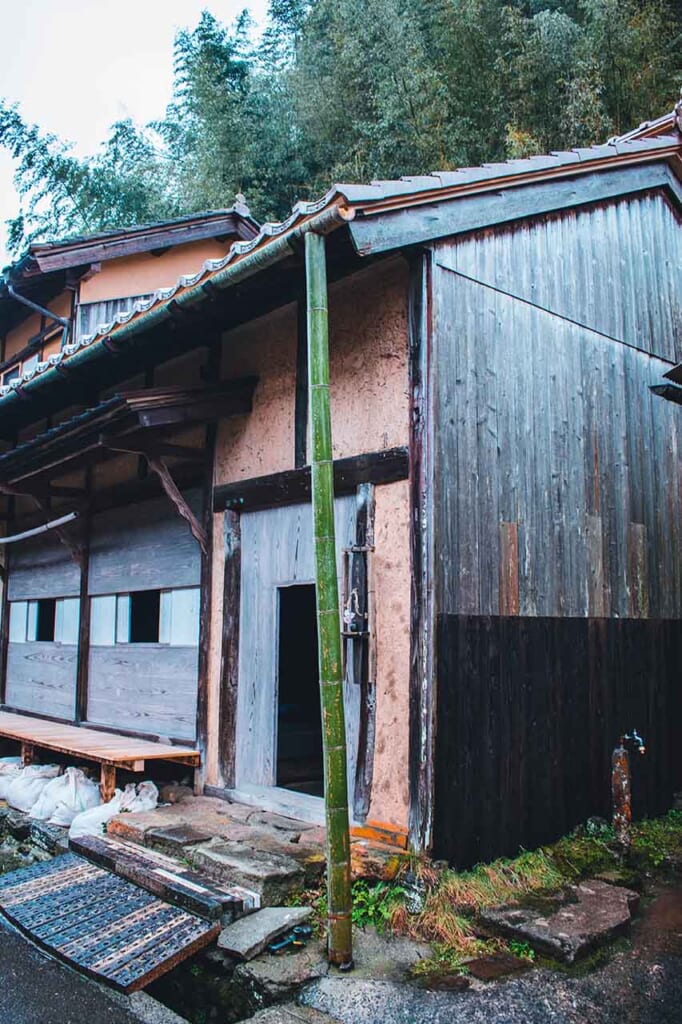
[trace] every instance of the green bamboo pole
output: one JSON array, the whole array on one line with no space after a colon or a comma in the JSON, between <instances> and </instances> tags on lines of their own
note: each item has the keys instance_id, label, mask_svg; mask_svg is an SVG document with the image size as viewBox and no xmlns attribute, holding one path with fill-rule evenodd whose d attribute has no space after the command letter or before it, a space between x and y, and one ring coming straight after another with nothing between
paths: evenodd
<instances>
[{"instance_id":1,"label":"green bamboo pole","mask_svg":"<svg viewBox=\"0 0 682 1024\"><path fill-rule=\"evenodd\" d=\"M311 444L312 504L316 575L316 590L320 685L323 741L328 903L328 957L331 963L344 967L352 965L351 887L345 727L341 642L334 519L333 473L329 384L328 310L325 247L325 237L308 231L305 236L309 397Z\"/></svg>"}]
</instances>

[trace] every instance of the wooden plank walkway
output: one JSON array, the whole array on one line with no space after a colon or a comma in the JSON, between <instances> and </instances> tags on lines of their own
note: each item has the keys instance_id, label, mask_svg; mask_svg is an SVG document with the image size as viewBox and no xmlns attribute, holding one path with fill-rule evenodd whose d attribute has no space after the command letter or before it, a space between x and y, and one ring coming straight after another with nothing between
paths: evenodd
<instances>
[{"instance_id":1,"label":"wooden plank walkway","mask_svg":"<svg viewBox=\"0 0 682 1024\"><path fill-rule=\"evenodd\" d=\"M167 760L197 768L200 764L200 752L190 747L178 746L82 727L78 727L0 710L0 736L21 742L23 763L28 764L34 760L36 749L52 750L86 760L97 762L101 765L101 789L103 801L111 799L115 788L117 768L139 773L144 771L146 760Z\"/></svg>"},{"instance_id":2,"label":"wooden plank walkway","mask_svg":"<svg viewBox=\"0 0 682 1024\"><path fill-rule=\"evenodd\" d=\"M220 921L208 921L162 900L141 888L69 852L48 862L21 869L0 877L0 911L33 941L77 970L126 992L140 989L217 938L221 928Z\"/></svg>"}]
</instances>

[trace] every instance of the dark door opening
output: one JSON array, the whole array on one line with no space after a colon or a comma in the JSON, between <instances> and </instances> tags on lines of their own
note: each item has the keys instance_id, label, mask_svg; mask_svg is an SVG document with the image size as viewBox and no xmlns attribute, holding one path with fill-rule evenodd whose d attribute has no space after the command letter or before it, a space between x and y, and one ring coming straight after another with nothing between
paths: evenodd
<instances>
[{"instance_id":1,"label":"dark door opening","mask_svg":"<svg viewBox=\"0 0 682 1024\"><path fill-rule=\"evenodd\" d=\"M134 592L130 594L130 616L129 643L159 643L160 607L160 591L156 590Z\"/></svg>"},{"instance_id":2,"label":"dark door opening","mask_svg":"<svg viewBox=\"0 0 682 1024\"><path fill-rule=\"evenodd\" d=\"M46 598L37 600L36 641L55 641L56 606L56 599L50 598Z\"/></svg>"},{"instance_id":3,"label":"dark door opening","mask_svg":"<svg viewBox=\"0 0 682 1024\"><path fill-rule=\"evenodd\" d=\"M279 588L278 708L277 767L277 786L316 796L323 796L323 764L316 613L314 585L295 585Z\"/></svg>"}]
</instances>

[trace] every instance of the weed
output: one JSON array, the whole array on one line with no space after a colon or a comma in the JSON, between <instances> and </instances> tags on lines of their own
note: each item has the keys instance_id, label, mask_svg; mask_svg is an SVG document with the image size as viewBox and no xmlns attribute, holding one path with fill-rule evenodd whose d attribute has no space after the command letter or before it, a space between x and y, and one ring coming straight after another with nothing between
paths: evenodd
<instances>
[{"instance_id":1,"label":"weed","mask_svg":"<svg viewBox=\"0 0 682 1024\"><path fill-rule=\"evenodd\" d=\"M363 880L358 880L353 885L352 893L353 901L352 920L355 925L363 928L371 924L380 932L387 926L393 914L402 904L405 891L401 886L382 882L371 885Z\"/></svg>"},{"instance_id":2,"label":"weed","mask_svg":"<svg viewBox=\"0 0 682 1024\"><path fill-rule=\"evenodd\" d=\"M535 951L528 942L516 940L509 940L508 945L509 951L515 956L519 958L534 961L536 955Z\"/></svg>"}]
</instances>

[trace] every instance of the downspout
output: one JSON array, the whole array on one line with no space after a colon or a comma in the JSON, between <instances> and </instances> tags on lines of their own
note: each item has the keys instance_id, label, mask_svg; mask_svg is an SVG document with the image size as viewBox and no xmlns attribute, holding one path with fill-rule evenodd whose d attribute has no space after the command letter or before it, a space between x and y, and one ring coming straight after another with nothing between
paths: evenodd
<instances>
[{"instance_id":1,"label":"downspout","mask_svg":"<svg viewBox=\"0 0 682 1024\"><path fill-rule=\"evenodd\" d=\"M10 296L20 303L54 322L61 324L63 328L62 341L62 348L67 344L71 323L69 319L61 317L24 296L17 293L12 284L8 280L5 283Z\"/></svg>"},{"instance_id":2,"label":"downspout","mask_svg":"<svg viewBox=\"0 0 682 1024\"><path fill-rule=\"evenodd\" d=\"M325 237L309 230L305 235L309 396L311 448L311 487L315 564L319 673L324 761L324 787L326 834L328 927L328 959L346 971L352 967L352 909L346 739L343 691L343 677L334 516L334 492L329 381L328 304Z\"/></svg>"}]
</instances>

